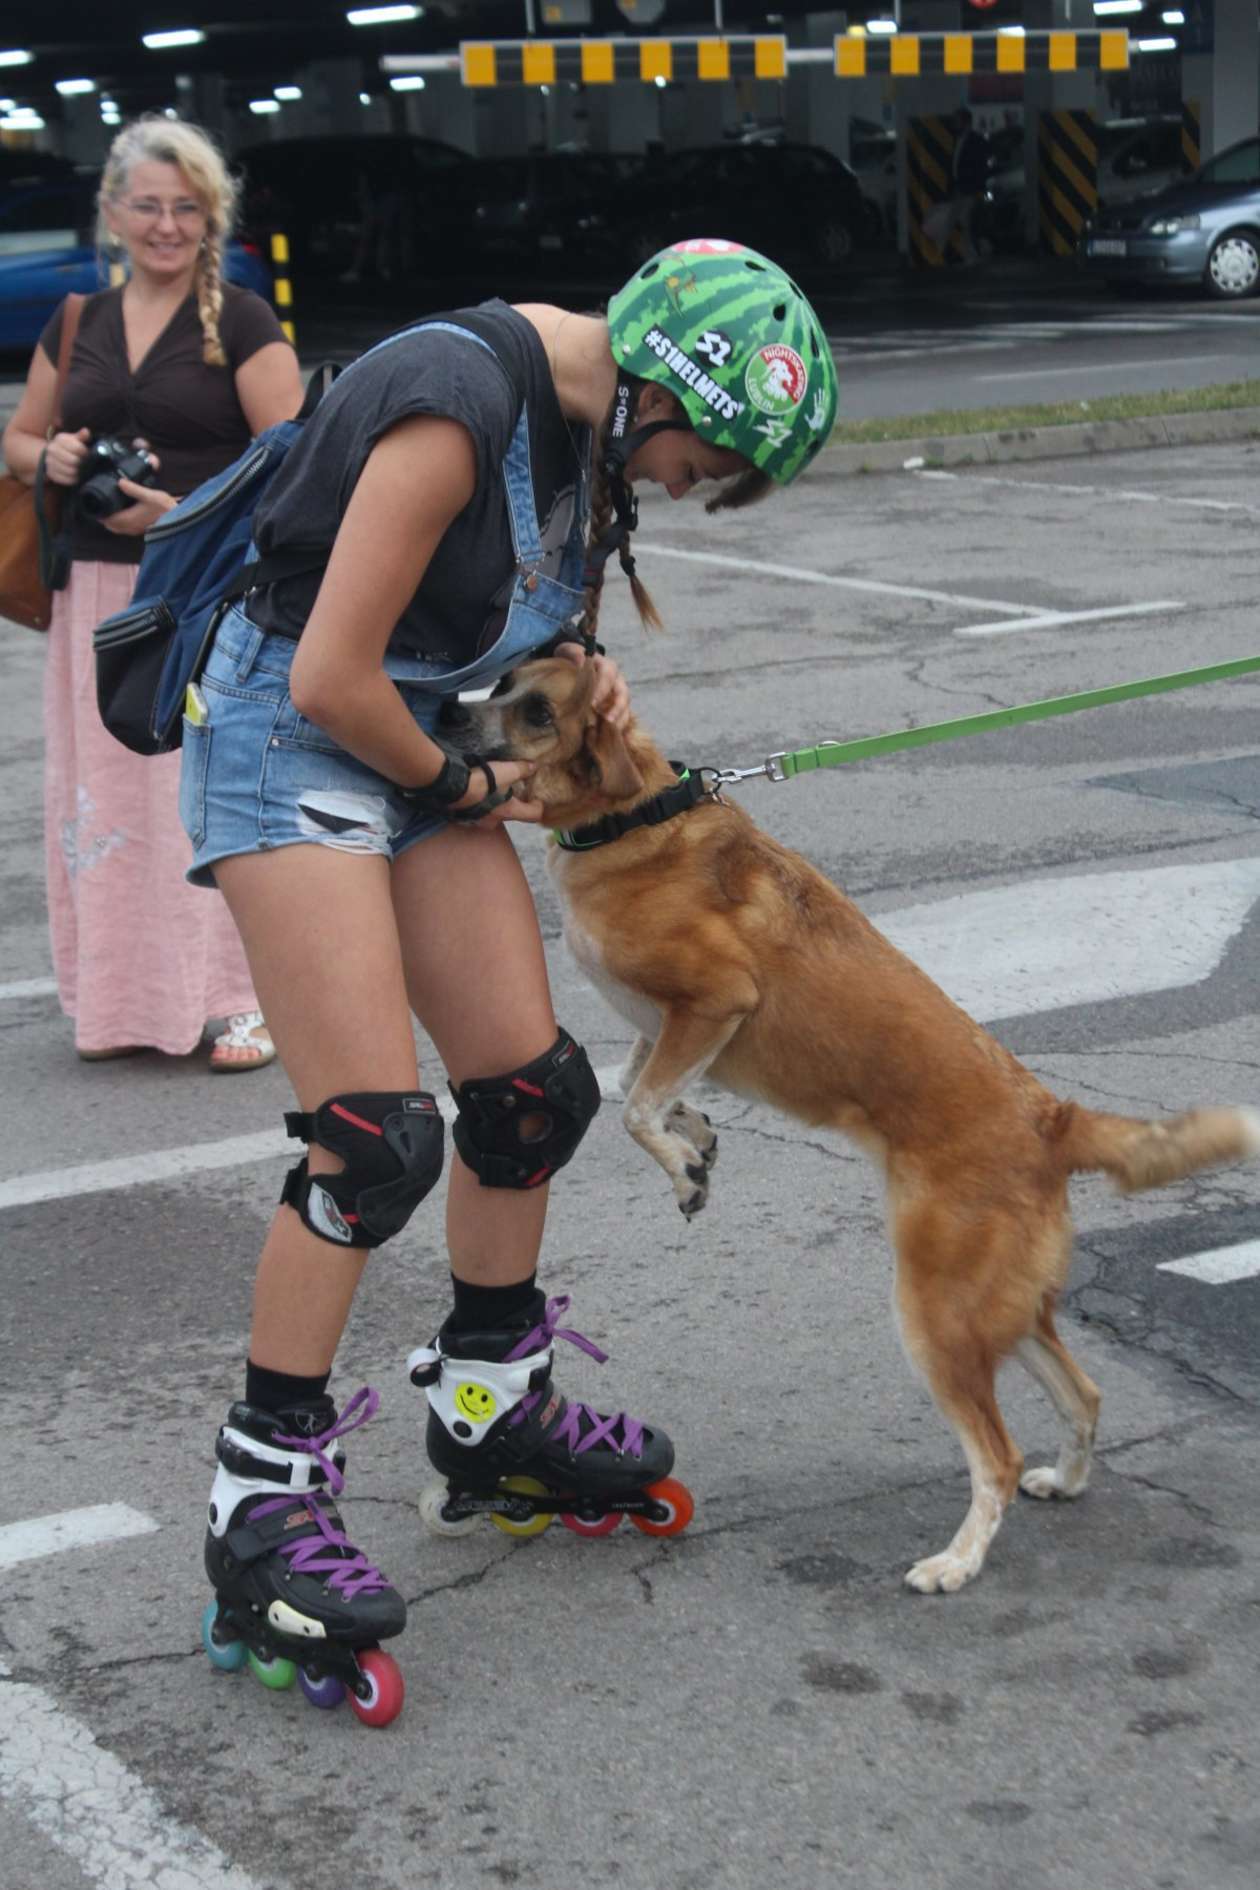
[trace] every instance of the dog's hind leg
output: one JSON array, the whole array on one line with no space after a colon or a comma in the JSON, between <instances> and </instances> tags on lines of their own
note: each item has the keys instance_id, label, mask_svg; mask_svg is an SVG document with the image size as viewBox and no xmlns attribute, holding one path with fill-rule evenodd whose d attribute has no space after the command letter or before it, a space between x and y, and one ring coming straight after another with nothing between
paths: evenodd
<instances>
[{"instance_id":1,"label":"dog's hind leg","mask_svg":"<svg viewBox=\"0 0 1260 1890\"><path fill-rule=\"evenodd\" d=\"M1046 1294L1039 1311L1035 1331L1017 1344L1015 1355L1048 1394L1069 1433L1060 1448L1057 1464L1031 1468L1021 1477L1020 1486L1025 1493L1036 1498L1070 1498L1082 1493L1088 1482L1101 1397L1097 1387L1077 1365L1060 1341L1054 1326L1052 1295Z\"/></svg>"},{"instance_id":2,"label":"dog's hind leg","mask_svg":"<svg viewBox=\"0 0 1260 1890\"><path fill-rule=\"evenodd\" d=\"M717 1138L705 1116L679 1100L682 1091L705 1072L743 1021L742 1014L718 1020L674 1009L666 1012L657 1041L651 1046L624 1100L623 1117L627 1130L669 1175L680 1210L689 1219L705 1205Z\"/></svg>"}]
</instances>

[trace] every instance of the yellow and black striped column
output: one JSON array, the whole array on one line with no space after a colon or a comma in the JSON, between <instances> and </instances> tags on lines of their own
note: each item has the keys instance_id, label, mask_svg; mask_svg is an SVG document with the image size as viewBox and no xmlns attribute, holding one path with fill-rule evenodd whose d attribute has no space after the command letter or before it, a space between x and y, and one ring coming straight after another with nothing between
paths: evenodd
<instances>
[{"instance_id":1,"label":"yellow and black striped column","mask_svg":"<svg viewBox=\"0 0 1260 1890\"><path fill-rule=\"evenodd\" d=\"M590 85L609 84L627 80L640 82L701 80L784 79L787 73L787 42L782 35L737 35L724 37L624 39L538 39L522 41L461 42L460 49L461 75L464 85L477 88L512 85L550 85L567 81Z\"/></svg>"},{"instance_id":2,"label":"yellow and black striped column","mask_svg":"<svg viewBox=\"0 0 1260 1890\"><path fill-rule=\"evenodd\" d=\"M1202 162L1200 101L1196 100L1182 100L1181 149L1183 165L1187 171L1197 170Z\"/></svg>"},{"instance_id":3,"label":"yellow and black striped column","mask_svg":"<svg viewBox=\"0 0 1260 1890\"><path fill-rule=\"evenodd\" d=\"M1099 149L1097 127L1091 112L1065 108L1041 111L1038 129L1038 200L1041 246L1052 254L1064 256L1076 253L1086 221L1096 212L1098 198L1097 172Z\"/></svg>"},{"instance_id":4,"label":"yellow and black striped column","mask_svg":"<svg viewBox=\"0 0 1260 1890\"><path fill-rule=\"evenodd\" d=\"M925 116L909 120L906 132L909 253L912 264L919 268L943 267L949 255L962 256L957 234L952 232L943 249L925 234L923 226L930 213L952 196L952 174L955 134L951 125L942 116Z\"/></svg>"},{"instance_id":5,"label":"yellow and black striped column","mask_svg":"<svg viewBox=\"0 0 1260 1890\"><path fill-rule=\"evenodd\" d=\"M273 270L273 298L282 329L291 344L296 345L294 324L292 318L293 297L289 271L290 255L287 235L280 232L273 232L270 238L270 251Z\"/></svg>"}]
</instances>

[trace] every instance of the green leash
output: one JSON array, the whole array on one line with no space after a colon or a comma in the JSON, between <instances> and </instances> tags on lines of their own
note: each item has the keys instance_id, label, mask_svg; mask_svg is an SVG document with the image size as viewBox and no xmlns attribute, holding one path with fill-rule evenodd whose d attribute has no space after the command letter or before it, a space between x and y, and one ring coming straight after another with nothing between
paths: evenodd
<instances>
[{"instance_id":1,"label":"green leash","mask_svg":"<svg viewBox=\"0 0 1260 1890\"><path fill-rule=\"evenodd\" d=\"M845 741L825 740L811 747L771 755L759 766L741 769L705 769L704 774L716 776L719 788L762 775L776 782L821 769L900 750L916 748L1146 696L1235 677L1260 670L1260 655L1171 674L1128 682L919 727Z\"/></svg>"}]
</instances>

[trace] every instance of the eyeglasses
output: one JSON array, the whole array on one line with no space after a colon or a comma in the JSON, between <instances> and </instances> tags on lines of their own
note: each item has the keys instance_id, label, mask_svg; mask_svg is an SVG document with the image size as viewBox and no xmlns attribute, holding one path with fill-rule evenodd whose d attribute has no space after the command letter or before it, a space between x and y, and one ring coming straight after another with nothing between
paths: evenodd
<instances>
[{"instance_id":1,"label":"eyeglasses","mask_svg":"<svg viewBox=\"0 0 1260 1890\"><path fill-rule=\"evenodd\" d=\"M181 199L167 204L152 198L125 200L122 207L139 222L151 223L159 220L167 210L178 224L193 224L205 220L206 212L201 204L192 199Z\"/></svg>"}]
</instances>

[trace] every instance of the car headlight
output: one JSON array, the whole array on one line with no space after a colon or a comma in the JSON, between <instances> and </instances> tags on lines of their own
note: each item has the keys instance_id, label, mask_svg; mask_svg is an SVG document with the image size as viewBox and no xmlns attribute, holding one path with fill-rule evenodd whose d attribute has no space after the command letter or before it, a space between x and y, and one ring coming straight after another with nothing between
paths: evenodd
<instances>
[{"instance_id":1,"label":"car headlight","mask_svg":"<svg viewBox=\"0 0 1260 1890\"><path fill-rule=\"evenodd\" d=\"M1199 228L1201 221L1199 214L1187 214L1156 219L1149 227L1149 234L1159 237L1170 237L1182 232Z\"/></svg>"}]
</instances>

